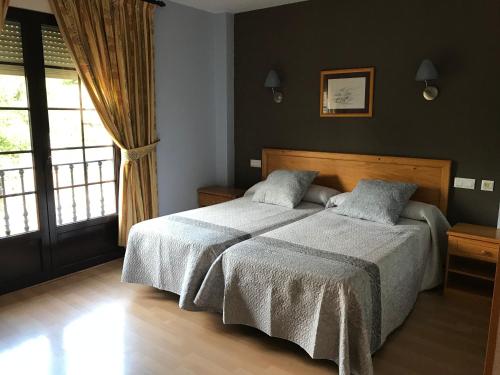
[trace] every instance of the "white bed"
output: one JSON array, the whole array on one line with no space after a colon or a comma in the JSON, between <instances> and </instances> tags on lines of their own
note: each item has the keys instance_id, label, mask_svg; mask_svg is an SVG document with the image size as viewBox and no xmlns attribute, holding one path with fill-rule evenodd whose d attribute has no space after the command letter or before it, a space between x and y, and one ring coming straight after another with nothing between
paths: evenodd
<instances>
[{"instance_id":1,"label":"white bed","mask_svg":"<svg viewBox=\"0 0 500 375\"><path fill-rule=\"evenodd\" d=\"M233 201L145 221L132 227L129 235L121 281L149 285L162 290L173 292L180 295L179 304L181 308L195 310L197 308L193 301L206 273L213 262L225 249L237 243L298 220L324 209L324 207L313 203L303 202L294 209L254 202L247 196Z\"/></svg>"},{"instance_id":2,"label":"white bed","mask_svg":"<svg viewBox=\"0 0 500 375\"><path fill-rule=\"evenodd\" d=\"M447 221L436 206L424 205L424 209L414 213L421 221L402 218L395 226L335 215L335 209L329 209L233 246L224 252L211 267L195 301L201 307L222 312L224 323L250 325L272 336L287 339L300 345L311 357L329 359L339 364L340 374L372 374L371 354L379 349L389 334L403 322L413 307L419 292L439 284L442 276L442 260L445 248Z\"/></svg>"}]
</instances>

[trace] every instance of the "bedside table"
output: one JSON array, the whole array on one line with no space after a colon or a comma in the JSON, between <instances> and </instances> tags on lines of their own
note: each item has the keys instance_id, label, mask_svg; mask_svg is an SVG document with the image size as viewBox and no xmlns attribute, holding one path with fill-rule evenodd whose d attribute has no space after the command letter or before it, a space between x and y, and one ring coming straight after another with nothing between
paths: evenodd
<instances>
[{"instance_id":1,"label":"bedside table","mask_svg":"<svg viewBox=\"0 0 500 375\"><path fill-rule=\"evenodd\" d=\"M493 292L496 268L498 260L500 248L500 229L490 227L461 223L452 227L448 232L448 252L446 264L445 285L445 292L452 290L457 290L481 295L491 297Z\"/></svg>"},{"instance_id":2,"label":"bedside table","mask_svg":"<svg viewBox=\"0 0 500 375\"><path fill-rule=\"evenodd\" d=\"M243 196L245 190L241 189L227 187L215 186L208 187L198 188L198 198L199 206L203 207L225 202L238 198Z\"/></svg>"}]
</instances>

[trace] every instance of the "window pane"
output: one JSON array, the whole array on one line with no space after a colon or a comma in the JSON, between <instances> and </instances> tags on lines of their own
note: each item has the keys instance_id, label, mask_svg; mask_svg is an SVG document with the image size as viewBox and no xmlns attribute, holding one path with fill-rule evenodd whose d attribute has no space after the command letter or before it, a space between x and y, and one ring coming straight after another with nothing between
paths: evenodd
<instances>
[{"instance_id":1,"label":"window pane","mask_svg":"<svg viewBox=\"0 0 500 375\"><path fill-rule=\"evenodd\" d=\"M114 161L103 161L99 167L99 162L92 162L88 163L87 173L88 175L88 182L91 183L103 181L110 181L114 180ZM102 173L102 179L100 178Z\"/></svg>"},{"instance_id":2,"label":"window pane","mask_svg":"<svg viewBox=\"0 0 500 375\"><path fill-rule=\"evenodd\" d=\"M83 163L81 164L75 164L59 166L53 166L53 184L55 188L62 187L66 187L76 185L80 185L85 183Z\"/></svg>"},{"instance_id":3,"label":"window pane","mask_svg":"<svg viewBox=\"0 0 500 375\"><path fill-rule=\"evenodd\" d=\"M49 110L50 138L51 148L81 147L82 145L81 123L80 110Z\"/></svg>"},{"instance_id":4,"label":"window pane","mask_svg":"<svg viewBox=\"0 0 500 375\"><path fill-rule=\"evenodd\" d=\"M0 35L0 61L5 62L23 64L23 54L21 32L21 27L19 23L11 21L6 21L3 29Z\"/></svg>"},{"instance_id":5,"label":"window pane","mask_svg":"<svg viewBox=\"0 0 500 375\"><path fill-rule=\"evenodd\" d=\"M0 211L2 214L0 217L0 237L4 237L7 236L5 223L5 219L3 218L3 214L6 204L9 217L8 223L10 231L10 235L14 235L38 230L38 225L37 208L35 194L29 194L24 196L24 201L22 196L11 197L4 200L0 200Z\"/></svg>"},{"instance_id":6,"label":"window pane","mask_svg":"<svg viewBox=\"0 0 500 375\"><path fill-rule=\"evenodd\" d=\"M104 127L101 121L99 116L95 110L85 110L83 113L84 130L85 144L87 146L112 145L113 142L107 131Z\"/></svg>"},{"instance_id":7,"label":"window pane","mask_svg":"<svg viewBox=\"0 0 500 375\"><path fill-rule=\"evenodd\" d=\"M81 149L77 149L79 150L63 150L53 151L51 152L52 158L52 163L53 165L64 164L72 163L83 162L83 154Z\"/></svg>"},{"instance_id":8,"label":"window pane","mask_svg":"<svg viewBox=\"0 0 500 375\"><path fill-rule=\"evenodd\" d=\"M12 154L0 155L0 169L24 168L32 168L32 153L23 153L21 154Z\"/></svg>"},{"instance_id":9,"label":"window pane","mask_svg":"<svg viewBox=\"0 0 500 375\"><path fill-rule=\"evenodd\" d=\"M104 183L106 184L89 185L90 208L90 213L93 218L106 215L110 215L116 213L115 183Z\"/></svg>"},{"instance_id":10,"label":"window pane","mask_svg":"<svg viewBox=\"0 0 500 375\"><path fill-rule=\"evenodd\" d=\"M28 108L27 97L26 81L24 73L24 69L22 66L8 65L0 65L0 107L21 107Z\"/></svg>"},{"instance_id":11,"label":"window pane","mask_svg":"<svg viewBox=\"0 0 500 375\"><path fill-rule=\"evenodd\" d=\"M80 98L78 80L78 76L76 71L70 70L46 69L46 85L48 108L71 108L76 109L80 108Z\"/></svg>"},{"instance_id":12,"label":"window pane","mask_svg":"<svg viewBox=\"0 0 500 375\"><path fill-rule=\"evenodd\" d=\"M0 152L11 151L22 151L31 149L31 138L28 113L28 110L0 110Z\"/></svg>"},{"instance_id":13,"label":"window pane","mask_svg":"<svg viewBox=\"0 0 500 375\"><path fill-rule=\"evenodd\" d=\"M9 170L4 172L4 195L19 194L23 192L33 192L35 189L33 171L32 169L22 169L18 170ZM24 184L24 190L23 187L23 182ZM2 193L0 190L0 195Z\"/></svg>"},{"instance_id":14,"label":"window pane","mask_svg":"<svg viewBox=\"0 0 500 375\"><path fill-rule=\"evenodd\" d=\"M113 159L113 148L111 147L105 147L101 148L97 148L87 149L85 151L86 160L88 161L101 160Z\"/></svg>"},{"instance_id":15,"label":"window pane","mask_svg":"<svg viewBox=\"0 0 500 375\"><path fill-rule=\"evenodd\" d=\"M84 85L83 84L81 88L82 92L82 106L84 109L88 109L92 110L96 108L95 107L89 95L88 91Z\"/></svg>"},{"instance_id":16,"label":"window pane","mask_svg":"<svg viewBox=\"0 0 500 375\"><path fill-rule=\"evenodd\" d=\"M62 225L84 220L87 220L85 187L79 187L77 188L72 188L60 189L55 191L55 197L56 215L58 224Z\"/></svg>"}]
</instances>

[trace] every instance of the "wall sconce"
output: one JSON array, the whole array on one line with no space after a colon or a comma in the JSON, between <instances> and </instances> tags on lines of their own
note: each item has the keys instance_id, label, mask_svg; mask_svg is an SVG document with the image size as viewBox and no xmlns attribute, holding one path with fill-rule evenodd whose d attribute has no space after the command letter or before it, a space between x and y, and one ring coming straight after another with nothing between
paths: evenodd
<instances>
[{"instance_id":1,"label":"wall sconce","mask_svg":"<svg viewBox=\"0 0 500 375\"><path fill-rule=\"evenodd\" d=\"M425 88L423 91L423 96L426 100L431 101L437 98L439 94L439 91L437 87L433 85L429 85L429 81L433 81L437 80L439 76L437 70L431 60L427 59L424 59L421 64L416 74L415 80L421 82L425 82Z\"/></svg>"},{"instance_id":2,"label":"wall sconce","mask_svg":"<svg viewBox=\"0 0 500 375\"><path fill-rule=\"evenodd\" d=\"M276 71L274 70L270 70L266 78L264 86L265 88L269 88L272 90L274 101L277 103L281 103L283 100L283 94L282 92L278 90L281 86L281 82L279 77Z\"/></svg>"}]
</instances>

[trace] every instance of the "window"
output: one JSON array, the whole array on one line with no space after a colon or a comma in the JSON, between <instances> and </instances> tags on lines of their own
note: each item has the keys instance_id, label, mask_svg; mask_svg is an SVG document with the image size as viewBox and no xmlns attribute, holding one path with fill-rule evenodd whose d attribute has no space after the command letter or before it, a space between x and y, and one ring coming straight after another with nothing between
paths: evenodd
<instances>
[{"instance_id":1,"label":"window","mask_svg":"<svg viewBox=\"0 0 500 375\"><path fill-rule=\"evenodd\" d=\"M62 38L54 15L9 7L6 25L0 32L0 294L97 264L123 255L123 250L118 246L117 185L119 154L103 125L76 70L68 50Z\"/></svg>"},{"instance_id":2,"label":"window","mask_svg":"<svg viewBox=\"0 0 500 375\"><path fill-rule=\"evenodd\" d=\"M57 226L116 213L114 154L113 142L104 127L92 103L88 93L78 75L60 33L56 27L44 26L42 30L50 137L53 180Z\"/></svg>"},{"instance_id":3,"label":"window","mask_svg":"<svg viewBox=\"0 0 500 375\"><path fill-rule=\"evenodd\" d=\"M30 55L31 51L23 49L23 34L20 23L8 20L0 36L0 238L32 232L40 229L38 206L48 202L55 202L48 209L53 211L53 225L60 226L94 219L116 213L116 181L115 148L94 107L87 91L77 73L66 46L57 27L43 24L41 30L43 53L43 63L40 57ZM38 104L35 118L30 108L29 87L42 87L29 81L44 78L46 90L43 94L40 90L31 100L46 102L47 107ZM52 171L52 184L48 183L44 177L37 178L37 174L44 174L45 160L35 169L36 159L49 154ZM42 138L48 134L50 150L42 140L37 149L33 145L34 129ZM28 58L40 61L39 68L30 65L25 73L25 62ZM46 123L48 118L48 130L43 130Z\"/></svg>"},{"instance_id":4,"label":"window","mask_svg":"<svg viewBox=\"0 0 500 375\"><path fill-rule=\"evenodd\" d=\"M7 21L0 36L0 219L0 237L4 237L38 230L38 221L33 163L33 154L29 111L21 35L21 28L19 23Z\"/></svg>"}]
</instances>

